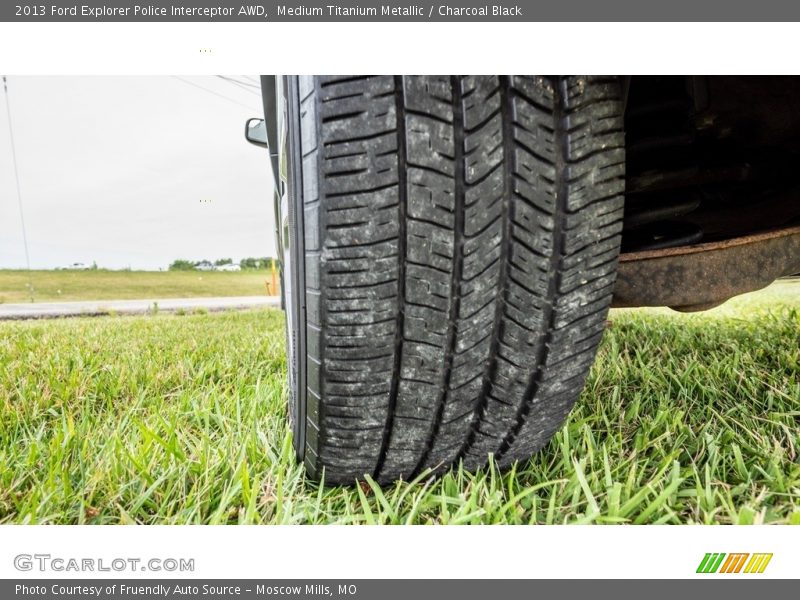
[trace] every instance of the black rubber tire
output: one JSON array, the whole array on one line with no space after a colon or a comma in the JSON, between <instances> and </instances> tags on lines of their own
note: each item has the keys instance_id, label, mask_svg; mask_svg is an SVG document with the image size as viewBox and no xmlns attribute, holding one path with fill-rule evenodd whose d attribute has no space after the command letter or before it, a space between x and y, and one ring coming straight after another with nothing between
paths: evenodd
<instances>
[{"instance_id":1,"label":"black rubber tire","mask_svg":"<svg viewBox=\"0 0 800 600\"><path fill-rule=\"evenodd\" d=\"M294 336L304 339L305 351L296 350L292 394L296 448L311 477L330 483L351 483L367 474L382 483L411 478L428 468L438 472L462 460L468 470L486 465L490 454L501 467L531 456L556 433L581 391L603 331L615 280L622 224L625 157L620 83L613 77L457 76L287 77L290 191L296 212L291 234L297 244L295 266L305 270L297 285Z\"/></svg>"}]
</instances>

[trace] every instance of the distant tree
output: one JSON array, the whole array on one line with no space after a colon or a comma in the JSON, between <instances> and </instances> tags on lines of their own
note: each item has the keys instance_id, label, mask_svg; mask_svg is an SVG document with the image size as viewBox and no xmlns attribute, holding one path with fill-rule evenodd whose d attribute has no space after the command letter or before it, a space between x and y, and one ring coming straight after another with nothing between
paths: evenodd
<instances>
[{"instance_id":1,"label":"distant tree","mask_svg":"<svg viewBox=\"0 0 800 600\"><path fill-rule=\"evenodd\" d=\"M195 270L196 263L186 260L178 259L174 261L169 265L169 271L188 271Z\"/></svg>"},{"instance_id":2,"label":"distant tree","mask_svg":"<svg viewBox=\"0 0 800 600\"><path fill-rule=\"evenodd\" d=\"M98 266L96 262L97 261L93 261L92 266L91 264L90 270L98 270Z\"/></svg>"},{"instance_id":3,"label":"distant tree","mask_svg":"<svg viewBox=\"0 0 800 600\"><path fill-rule=\"evenodd\" d=\"M219 259L215 261L214 260L214 265L217 266L221 266L226 265L233 264L233 260L230 258L225 258L223 259Z\"/></svg>"},{"instance_id":4,"label":"distant tree","mask_svg":"<svg viewBox=\"0 0 800 600\"><path fill-rule=\"evenodd\" d=\"M263 270L270 269L275 259L271 257L248 257L241 259L239 265L244 270Z\"/></svg>"}]
</instances>

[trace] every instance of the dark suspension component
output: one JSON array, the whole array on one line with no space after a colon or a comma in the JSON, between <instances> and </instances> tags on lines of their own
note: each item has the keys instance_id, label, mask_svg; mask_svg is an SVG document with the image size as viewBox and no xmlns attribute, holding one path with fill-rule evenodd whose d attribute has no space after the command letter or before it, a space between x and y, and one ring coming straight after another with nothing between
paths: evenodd
<instances>
[{"instance_id":1,"label":"dark suspension component","mask_svg":"<svg viewBox=\"0 0 800 600\"><path fill-rule=\"evenodd\" d=\"M626 201L623 234L623 253L666 249L729 239L794 223L800 214L800 189L795 182L800 138L797 116L800 112L800 91L796 78L766 77L748 77L642 76L629 79L625 119L627 160Z\"/></svg>"}]
</instances>

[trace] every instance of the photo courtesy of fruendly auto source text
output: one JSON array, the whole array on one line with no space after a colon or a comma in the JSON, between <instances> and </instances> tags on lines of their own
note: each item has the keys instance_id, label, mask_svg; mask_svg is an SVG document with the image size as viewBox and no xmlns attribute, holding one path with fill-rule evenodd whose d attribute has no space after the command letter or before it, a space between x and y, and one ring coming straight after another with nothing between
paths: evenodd
<instances>
[{"instance_id":1,"label":"photo courtesy of fruendly auto source text","mask_svg":"<svg viewBox=\"0 0 800 600\"><path fill-rule=\"evenodd\" d=\"M800 569L800 337L800 7L780 2L565 0L272 2L225 0L57 0L14 2L0 6L0 599L340 599L362 600L614 595L619 598L794 597Z\"/></svg>"}]
</instances>

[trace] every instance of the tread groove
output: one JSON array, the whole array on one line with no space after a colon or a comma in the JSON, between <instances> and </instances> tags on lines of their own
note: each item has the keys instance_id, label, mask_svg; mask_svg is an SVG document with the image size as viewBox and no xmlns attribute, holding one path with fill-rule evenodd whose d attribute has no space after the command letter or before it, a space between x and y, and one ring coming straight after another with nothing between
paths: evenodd
<instances>
[{"instance_id":1,"label":"tread groove","mask_svg":"<svg viewBox=\"0 0 800 600\"><path fill-rule=\"evenodd\" d=\"M380 449L376 464L373 471L373 478L378 479L385 462L394 423L394 414L397 403L398 391L401 374L402 355L404 336L404 327L405 277L406 271L405 258L407 253L406 248L407 158L405 139L406 135L404 105L404 85L402 76L394 76L396 123L398 146L398 195L399 199L398 212L398 264L397 287L397 308L396 327L394 343L394 357L393 374L386 420Z\"/></svg>"},{"instance_id":2,"label":"tread groove","mask_svg":"<svg viewBox=\"0 0 800 600\"><path fill-rule=\"evenodd\" d=\"M503 163L504 175L503 199L501 213L502 228L501 252L502 260L498 283L498 291L493 322L489 356L484 372L480 395L464 442L456 455L456 462L463 460L475 441L476 435L484 418L490 395L492 383L497 369L499 350L502 333L503 315L508 299L508 289L507 282L509 278L510 246L513 231L510 210L511 196L513 192L512 179L513 168L511 157L511 146L513 138L513 129L512 124L513 106L511 102L510 82L508 76L502 76L500 84L501 109L504 147Z\"/></svg>"}]
</instances>

